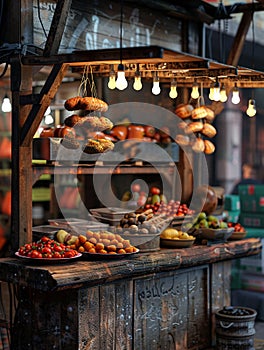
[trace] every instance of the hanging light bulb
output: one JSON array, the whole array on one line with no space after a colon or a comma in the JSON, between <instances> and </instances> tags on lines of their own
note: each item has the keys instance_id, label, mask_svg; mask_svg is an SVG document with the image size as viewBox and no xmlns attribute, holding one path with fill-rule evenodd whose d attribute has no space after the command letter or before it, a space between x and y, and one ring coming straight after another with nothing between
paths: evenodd
<instances>
[{"instance_id":1,"label":"hanging light bulb","mask_svg":"<svg viewBox=\"0 0 264 350\"><path fill-rule=\"evenodd\" d=\"M120 63L118 66L117 78L116 83L116 88L120 90L123 90L127 88L128 84L128 83L125 77L125 70L124 65Z\"/></svg>"},{"instance_id":2,"label":"hanging light bulb","mask_svg":"<svg viewBox=\"0 0 264 350\"><path fill-rule=\"evenodd\" d=\"M233 90L232 100L231 100L233 104L238 104L240 101L239 91L237 87L237 86L236 82L234 87Z\"/></svg>"},{"instance_id":3,"label":"hanging light bulb","mask_svg":"<svg viewBox=\"0 0 264 350\"><path fill-rule=\"evenodd\" d=\"M3 99L2 106L2 108L1 106L3 112L11 112L12 108L10 100L8 96L6 94Z\"/></svg>"},{"instance_id":4,"label":"hanging light bulb","mask_svg":"<svg viewBox=\"0 0 264 350\"><path fill-rule=\"evenodd\" d=\"M198 99L199 97L199 86L197 82L194 82L192 88L191 97L194 99Z\"/></svg>"},{"instance_id":5,"label":"hanging light bulb","mask_svg":"<svg viewBox=\"0 0 264 350\"><path fill-rule=\"evenodd\" d=\"M219 100L220 102L220 84L218 80L218 78L216 78L216 81L214 87L214 101L218 102Z\"/></svg>"},{"instance_id":6,"label":"hanging light bulb","mask_svg":"<svg viewBox=\"0 0 264 350\"><path fill-rule=\"evenodd\" d=\"M51 110L50 105L45 112L44 115L44 120L45 124L47 124L48 125L53 123L54 121L54 119L52 115L51 114Z\"/></svg>"},{"instance_id":7,"label":"hanging light bulb","mask_svg":"<svg viewBox=\"0 0 264 350\"><path fill-rule=\"evenodd\" d=\"M256 114L256 104L254 99L249 99L248 106L247 111L246 109L246 114L250 117L254 117Z\"/></svg>"},{"instance_id":8,"label":"hanging light bulb","mask_svg":"<svg viewBox=\"0 0 264 350\"><path fill-rule=\"evenodd\" d=\"M109 89L114 90L116 87L115 70L114 72L113 65L111 65L111 69L109 74L108 87Z\"/></svg>"},{"instance_id":9,"label":"hanging light bulb","mask_svg":"<svg viewBox=\"0 0 264 350\"><path fill-rule=\"evenodd\" d=\"M209 99L213 101L214 99L214 84L211 84L209 94L208 98L209 96Z\"/></svg>"},{"instance_id":10,"label":"hanging light bulb","mask_svg":"<svg viewBox=\"0 0 264 350\"><path fill-rule=\"evenodd\" d=\"M178 94L177 89L177 84L175 79L172 79L170 88L169 97L173 99L177 98Z\"/></svg>"},{"instance_id":11,"label":"hanging light bulb","mask_svg":"<svg viewBox=\"0 0 264 350\"><path fill-rule=\"evenodd\" d=\"M142 89L141 74L139 70L139 68L137 65L137 71L136 69L135 76L133 86L134 90L138 91Z\"/></svg>"},{"instance_id":12,"label":"hanging light bulb","mask_svg":"<svg viewBox=\"0 0 264 350\"><path fill-rule=\"evenodd\" d=\"M221 102L225 102L227 101L227 97L226 90L224 85L222 85L220 91L220 100Z\"/></svg>"},{"instance_id":13,"label":"hanging light bulb","mask_svg":"<svg viewBox=\"0 0 264 350\"><path fill-rule=\"evenodd\" d=\"M158 74L154 75L153 79L153 83L152 92L154 95L159 95L161 91L159 83L159 77L156 75Z\"/></svg>"}]
</instances>

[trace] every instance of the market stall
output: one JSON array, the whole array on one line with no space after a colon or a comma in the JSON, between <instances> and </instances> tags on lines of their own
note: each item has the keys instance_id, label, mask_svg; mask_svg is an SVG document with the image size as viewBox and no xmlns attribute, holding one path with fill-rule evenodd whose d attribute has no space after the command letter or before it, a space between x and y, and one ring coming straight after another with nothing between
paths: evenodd
<instances>
[{"instance_id":1,"label":"market stall","mask_svg":"<svg viewBox=\"0 0 264 350\"><path fill-rule=\"evenodd\" d=\"M229 240L232 232L223 220L217 221L217 227L210 228L204 217L211 236L200 236L204 227L181 227L184 236L171 239L174 245L169 248L161 247L159 239L164 228L155 231L157 242L155 249L119 246L117 240L108 238L120 230L120 219L103 239L116 243L107 244L87 238L91 230L83 225L81 235L77 233L70 247L78 255L65 257L59 242L55 243L57 256L50 255L50 246L39 255L33 242L32 211L32 187L42 174L49 174L53 181L51 185L54 212L64 214L62 201L69 210L70 192L60 194L60 186L69 188L79 195L76 202L81 203L89 217L80 217L84 212L76 205L77 219L92 219L90 210L113 206L118 209L124 202L130 204L136 195L144 197L144 201L135 200L129 209L137 218L150 209L151 218L168 216L170 225L181 204L177 197L182 197L186 202L179 215L184 220L187 215L194 226L196 216L203 208L203 202L189 212L188 205L197 199L195 192L201 185L208 185L206 157L216 150L212 139L218 132L212 124L215 116L221 107L221 102L206 107L202 98L189 95L189 90L198 84L208 89L212 82L239 87L263 85L263 74L252 69L223 64L195 55L154 45L96 49L97 37L86 36L89 49L58 53L59 43L65 22L62 18L71 6L71 1L57 1L51 28L43 52L12 51L6 62L10 65L12 100L12 203L10 256L0 260L0 280L9 287L11 349L101 349L105 347L119 349L207 349L215 344L214 314L217 309L230 304L230 286L231 260L257 254L262 250L260 240L255 238L236 237L234 241ZM157 108L147 93L141 95L140 111L144 111L144 117L126 96L126 106L120 108L124 116L130 118L121 123L113 102L120 102L124 96L110 93L106 81L113 71L119 71L121 65L132 82L139 72L148 84L164 81L174 102L176 85L182 89L181 104L170 104L170 113L162 105ZM70 84L60 106L63 112L73 112L63 119L63 125L55 125L48 136L41 135L39 128L47 108L51 105L62 84L72 82L76 77L80 88L76 94L76 84ZM125 194L114 204L111 177L115 178L115 190L120 189L128 177L133 180L141 174L146 184L158 183L158 192L152 193L151 202L147 203L149 188L132 191L132 196L124 201ZM149 234L148 228L142 228L133 221L132 226L127 221L122 228L126 233ZM43 71L45 78L34 92L34 73ZM75 4L72 28L86 22L79 19ZM218 204L214 195L209 205L208 215L215 210ZM33 18L33 9L26 6L27 10L22 22ZM174 246L180 240L191 242L189 246ZM34 32L24 30L25 37L32 39ZM192 43L192 49L197 55L199 50L197 43ZM20 15L21 6L16 4L14 13ZM93 15L95 33L99 17ZM103 136L91 136L91 132L104 132ZM124 128L119 130L111 134L118 123ZM32 160L39 157L40 163L32 165ZM56 234L51 238L57 240L57 231L62 228L57 224ZM75 45L75 31L69 43ZM46 237L47 224L40 231ZM155 142L152 132L163 142ZM63 243L67 244L69 237L66 233ZM97 235L106 234L104 228ZM146 28L146 39L151 33ZM166 194L169 201L160 198ZM87 248L78 243L85 241ZM139 157L144 147L144 157ZM190 34L185 31L184 40ZM13 37L20 35L19 29ZM170 209L162 204L170 204ZM120 144L128 146L118 148ZM93 86L96 79L98 86Z\"/></svg>"}]
</instances>

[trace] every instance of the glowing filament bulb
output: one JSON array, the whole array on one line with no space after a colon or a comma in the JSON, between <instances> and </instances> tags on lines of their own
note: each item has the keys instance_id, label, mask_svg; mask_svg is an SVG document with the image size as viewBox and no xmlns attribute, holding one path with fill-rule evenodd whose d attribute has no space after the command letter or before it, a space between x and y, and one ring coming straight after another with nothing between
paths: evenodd
<instances>
[{"instance_id":1,"label":"glowing filament bulb","mask_svg":"<svg viewBox=\"0 0 264 350\"><path fill-rule=\"evenodd\" d=\"M12 108L10 100L7 95L6 95L3 100L2 104L2 108L1 106L3 112L11 112Z\"/></svg>"},{"instance_id":2,"label":"glowing filament bulb","mask_svg":"<svg viewBox=\"0 0 264 350\"><path fill-rule=\"evenodd\" d=\"M135 77L133 85L134 90L138 91L142 89L142 85L140 72L138 70L135 74Z\"/></svg>"},{"instance_id":3,"label":"glowing filament bulb","mask_svg":"<svg viewBox=\"0 0 264 350\"><path fill-rule=\"evenodd\" d=\"M158 76L154 76L153 81L152 93L155 95L159 95L161 91L159 83L159 78Z\"/></svg>"},{"instance_id":4,"label":"glowing filament bulb","mask_svg":"<svg viewBox=\"0 0 264 350\"><path fill-rule=\"evenodd\" d=\"M250 99L248 103L248 107L246 111L246 114L250 117L254 117L256 114L256 105L255 101L256 100Z\"/></svg>"},{"instance_id":5,"label":"glowing filament bulb","mask_svg":"<svg viewBox=\"0 0 264 350\"><path fill-rule=\"evenodd\" d=\"M225 86L223 85L220 90L220 101L222 102L226 102L227 100L227 96Z\"/></svg>"},{"instance_id":6,"label":"glowing filament bulb","mask_svg":"<svg viewBox=\"0 0 264 350\"><path fill-rule=\"evenodd\" d=\"M120 90L123 90L127 88L128 84L128 83L125 77L125 71L124 66L123 64L119 64L118 67L117 77L116 84L116 88Z\"/></svg>"},{"instance_id":7,"label":"glowing filament bulb","mask_svg":"<svg viewBox=\"0 0 264 350\"><path fill-rule=\"evenodd\" d=\"M238 104L240 101L239 91L236 85L235 86L233 89L232 99L231 100L233 104Z\"/></svg>"},{"instance_id":8,"label":"glowing filament bulb","mask_svg":"<svg viewBox=\"0 0 264 350\"><path fill-rule=\"evenodd\" d=\"M177 98L178 94L177 89L177 84L175 80L173 79L171 82L170 90L169 95L169 97L173 99Z\"/></svg>"},{"instance_id":9,"label":"glowing filament bulb","mask_svg":"<svg viewBox=\"0 0 264 350\"><path fill-rule=\"evenodd\" d=\"M198 99L199 97L199 85L195 82L192 87L191 97L194 99Z\"/></svg>"},{"instance_id":10,"label":"glowing filament bulb","mask_svg":"<svg viewBox=\"0 0 264 350\"><path fill-rule=\"evenodd\" d=\"M212 100L213 102L214 98L214 87L212 84L210 87L209 96L208 96L210 100Z\"/></svg>"},{"instance_id":11,"label":"glowing filament bulb","mask_svg":"<svg viewBox=\"0 0 264 350\"><path fill-rule=\"evenodd\" d=\"M214 93L213 91L214 95L214 101L220 101L220 85L218 81L219 80L217 80L214 87Z\"/></svg>"},{"instance_id":12,"label":"glowing filament bulb","mask_svg":"<svg viewBox=\"0 0 264 350\"><path fill-rule=\"evenodd\" d=\"M108 88L112 90L116 88L116 84L115 73L114 71L111 71L109 77L108 84Z\"/></svg>"}]
</instances>

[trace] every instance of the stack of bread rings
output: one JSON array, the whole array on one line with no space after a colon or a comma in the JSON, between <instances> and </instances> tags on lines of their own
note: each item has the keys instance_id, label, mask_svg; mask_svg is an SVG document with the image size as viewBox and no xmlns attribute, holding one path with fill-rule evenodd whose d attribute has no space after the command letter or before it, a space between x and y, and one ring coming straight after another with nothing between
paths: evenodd
<instances>
[{"instance_id":1,"label":"stack of bread rings","mask_svg":"<svg viewBox=\"0 0 264 350\"><path fill-rule=\"evenodd\" d=\"M101 153L109 151L114 148L114 143L102 132L114 128L111 120L104 116L90 115L83 116L76 114L72 114L64 120L65 127L68 131L61 141L63 146L70 149L78 149L81 145L79 141L84 141L83 151L90 154ZM74 111L78 110L94 112L105 112L109 109L107 103L95 97L84 97L76 96L66 100L64 104L65 109L69 111Z\"/></svg>"},{"instance_id":2,"label":"stack of bread rings","mask_svg":"<svg viewBox=\"0 0 264 350\"><path fill-rule=\"evenodd\" d=\"M217 132L214 126L211 124L215 117L214 113L209 107L205 106L200 106L196 108L189 104L182 104L178 105L175 111L176 115L184 120L177 125L184 133L176 135L175 140L180 146L191 146L194 152L199 153L203 152L206 154L211 154L215 151L215 147L213 143L210 139L214 137Z\"/></svg>"}]
</instances>

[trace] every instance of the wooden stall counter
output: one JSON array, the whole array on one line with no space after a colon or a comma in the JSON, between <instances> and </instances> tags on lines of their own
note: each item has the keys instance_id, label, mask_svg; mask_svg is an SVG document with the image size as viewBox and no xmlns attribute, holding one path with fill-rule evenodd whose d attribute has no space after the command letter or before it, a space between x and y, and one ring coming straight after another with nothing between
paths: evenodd
<instances>
[{"instance_id":1,"label":"wooden stall counter","mask_svg":"<svg viewBox=\"0 0 264 350\"><path fill-rule=\"evenodd\" d=\"M46 265L33 265L17 258L0 258L0 280L11 284L16 300L14 323L12 331L12 349L36 349L40 350L61 349L67 350L110 349L136 350L145 349L174 349L178 350L193 349L209 349L214 342L214 312L218 309L230 304L230 280L232 259L258 254L261 249L261 241L257 237L243 240L216 244L209 246L195 246L185 249L163 249L150 253L139 253L125 259L93 260L77 260L66 264Z\"/></svg>"}]
</instances>

